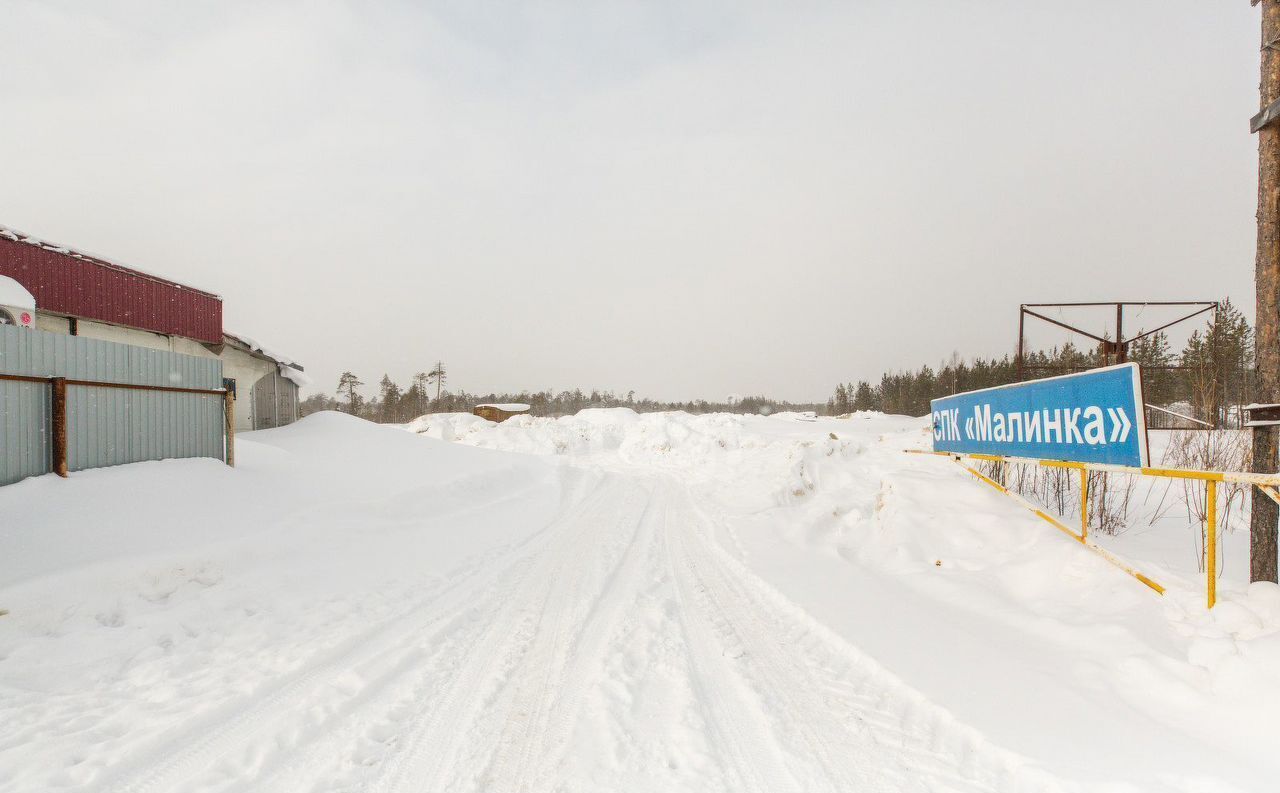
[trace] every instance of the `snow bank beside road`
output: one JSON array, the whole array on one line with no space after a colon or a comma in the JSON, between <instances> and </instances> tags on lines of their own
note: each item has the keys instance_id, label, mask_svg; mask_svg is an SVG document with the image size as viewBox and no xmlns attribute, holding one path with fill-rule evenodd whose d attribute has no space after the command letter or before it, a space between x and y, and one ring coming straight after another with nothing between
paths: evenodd
<instances>
[{"instance_id":1,"label":"snow bank beside road","mask_svg":"<svg viewBox=\"0 0 1280 793\"><path fill-rule=\"evenodd\" d=\"M901 450L928 444L922 420L869 414L810 422L787 417L659 414L604 409L556 419L518 417L497 425L449 415L422 417L410 429L481 447L563 456L581 465L670 472L689 485L713 519L721 545L792 601L983 734L1066 778L1099 785L1127 784L1141 790L1264 790L1280 771L1271 741L1280 728L1280 588L1245 584L1242 560L1248 534L1240 530L1223 536L1228 564L1213 613L1203 607L1203 580L1195 569L1190 527L1168 516L1151 525L1140 520L1119 537L1098 539L1126 554L1170 589L1163 600L944 460L906 456Z\"/></svg>"},{"instance_id":2,"label":"snow bank beside road","mask_svg":"<svg viewBox=\"0 0 1280 793\"><path fill-rule=\"evenodd\" d=\"M322 413L285 428L246 434L238 443L236 469L203 460L153 462L75 473L68 481L45 476L0 489L0 509L8 518L0 530L0 606L11 612L0 619L0 791L107 790L140 769L162 767L179 748L220 747L233 728L251 741L257 717L221 718L242 702L268 703L295 680L334 686L331 698L312 701L284 732L297 738L367 672L331 660L377 639L374 629L408 614L467 567L538 532L560 504L560 471L538 460L432 443L337 413ZM260 753L230 760L224 778L248 790Z\"/></svg>"},{"instance_id":3,"label":"snow bank beside road","mask_svg":"<svg viewBox=\"0 0 1280 793\"><path fill-rule=\"evenodd\" d=\"M9 552L0 555L0 582L10 585L32 577L141 554L261 536L264 526L293 525L319 513L354 509L371 502L418 503L458 508L528 487L546 475L546 465L518 457L469 452L459 455L457 448L422 446L400 432L334 412L323 412L287 428L242 434L237 441L237 466L234 470L212 460L171 460L78 472L68 482L51 476L37 477L0 490L0 514L21 517L0 527L0 540Z\"/></svg>"}]
</instances>

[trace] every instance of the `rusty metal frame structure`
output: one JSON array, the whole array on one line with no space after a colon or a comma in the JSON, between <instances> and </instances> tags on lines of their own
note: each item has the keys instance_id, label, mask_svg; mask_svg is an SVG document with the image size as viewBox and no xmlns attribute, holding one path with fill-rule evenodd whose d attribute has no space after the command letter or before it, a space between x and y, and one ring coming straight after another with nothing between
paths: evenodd
<instances>
[{"instance_id":1,"label":"rusty metal frame structure","mask_svg":"<svg viewBox=\"0 0 1280 793\"><path fill-rule=\"evenodd\" d=\"M1018 381L1025 380L1025 372L1058 371L1059 367L1031 366L1025 365L1025 321L1028 316L1081 335L1098 342L1104 357L1103 365L1122 363L1128 359L1128 347L1130 343L1154 334L1213 310L1216 316L1221 308L1217 301L1108 301L1104 302L1034 303L1020 305L1016 359ZM1037 309L1068 308L1079 308L1084 307L1114 307L1116 312L1116 339L1109 339L1041 313ZM1145 330L1129 338L1123 336L1125 306L1137 307L1156 306L1172 306L1195 307L1190 313L1151 330ZM1179 370L1187 368L1180 365L1165 365L1151 368Z\"/></svg>"}]
</instances>

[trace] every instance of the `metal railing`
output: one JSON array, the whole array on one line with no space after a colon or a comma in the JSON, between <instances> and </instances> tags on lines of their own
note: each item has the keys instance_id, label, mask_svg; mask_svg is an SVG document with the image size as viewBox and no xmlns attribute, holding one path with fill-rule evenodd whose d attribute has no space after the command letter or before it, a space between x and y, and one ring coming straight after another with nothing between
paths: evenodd
<instances>
[{"instance_id":1,"label":"metal railing","mask_svg":"<svg viewBox=\"0 0 1280 793\"><path fill-rule=\"evenodd\" d=\"M949 457L976 478L1001 492L1082 545L1161 595L1165 593L1165 588L1124 560L1090 540L1088 534L1088 475L1090 471L1204 481L1206 486L1205 555L1207 608L1213 608L1216 602L1217 484L1222 482L1252 485L1280 505L1280 475L1149 467L1134 467L1106 464L1051 460L982 454L967 454L944 451L918 450L904 450L909 453ZM1078 533L1022 496L967 464L965 459L1005 464L1014 463L1080 471L1081 517Z\"/></svg>"}]
</instances>

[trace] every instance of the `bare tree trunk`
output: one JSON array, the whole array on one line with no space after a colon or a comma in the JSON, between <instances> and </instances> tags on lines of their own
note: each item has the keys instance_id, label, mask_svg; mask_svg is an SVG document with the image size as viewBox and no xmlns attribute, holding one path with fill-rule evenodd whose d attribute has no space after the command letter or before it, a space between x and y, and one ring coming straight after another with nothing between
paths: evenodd
<instances>
[{"instance_id":1,"label":"bare tree trunk","mask_svg":"<svg viewBox=\"0 0 1280 793\"><path fill-rule=\"evenodd\" d=\"M1272 123L1259 130L1259 185L1257 215L1256 294L1256 339L1257 401L1267 403L1280 403L1280 123ZM1277 505L1254 488L1251 492L1250 576L1252 581L1277 581ZM1265 109L1280 96L1280 0L1262 0L1262 30L1260 108ZM1274 473L1277 469L1277 427L1253 428L1252 471Z\"/></svg>"}]
</instances>

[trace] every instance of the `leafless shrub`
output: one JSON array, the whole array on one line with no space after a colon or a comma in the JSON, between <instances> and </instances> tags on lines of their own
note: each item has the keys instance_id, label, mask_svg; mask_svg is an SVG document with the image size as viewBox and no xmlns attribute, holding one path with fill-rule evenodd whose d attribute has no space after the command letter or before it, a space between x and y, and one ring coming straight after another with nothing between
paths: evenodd
<instances>
[{"instance_id":1,"label":"leafless shrub","mask_svg":"<svg viewBox=\"0 0 1280 793\"><path fill-rule=\"evenodd\" d=\"M1247 433L1240 430L1220 430L1214 431L1185 430L1173 432L1162 463L1172 467L1200 470L1223 471L1246 471L1251 461L1251 443ZM1181 499L1186 509L1188 520L1197 527L1192 536L1199 571L1204 571L1207 512L1206 484L1198 480L1183 479L1181 483ZM1240 515L1245 507L1249 486L1241 483L1219 482L1218 487L1218 524L1224 532L1234 531L1232 518Z\"/></svg>"},{"instance_id":2,"label":"leafless shrub","mask_svg":"<svg viewBox=\"0 0 1280 793\"><path fill-rule=\"evenodd\" d=\"M996 482L1007 487L1005 480L1009 467L1007 464L997 461L979 461L976 468L983 475Z\"/></svg>"},{"instance_id":3,"label":"leafless shrub","mask_svg":"<svg viewBox=\"0 0 1280 793\"><path fill-rule=\"evenodd\" d=\"M1088 474L1089 503L1089 521L1090 531L1113 536L1121 534L1127 527L1137 478L1132 474L1110 473L1095 471Z\"/></svg>"},{"instance_id":4,"label":"leafless shrub","mask_svg":"<svg viewBox=\"0 0 1280 793\"><path fill-rule=\"evenodd\" d=\"M1124 532L1134 511L1140 510L1144 521L1160 520L1181 504L1192 527L1192 542L1199 569L1204 571L1207 509L1205 482L1192 479L1148 478L1143 491L1139 491L1140 478L1136 475L1094 471L1088 474L1089 503L1088 512L1089 532L1115 536ZM1028 464L984 462L977 467L983 474L1063 517L1068 526L1078 527L1080 518L1080 483L1078 470ZM1219 471L1248 471L1251 455L1250 437L1244 430L1180 430L1171 432L1168 445L1159 463L1162 467ZM1220 533L1234 531L1247 509L1249 485L1219 481L1217 504ZM1152 505L1153 497L1157 492L1160 498ZM1218 553L1219 565L1224 556Z\"/></svg>"},{"instance_id":5,"label":"leafless shrub","mask_svg":"<svg viewBox=\"0 0 1280 793\"><path fill-rule=\"evenodd\" d=\"M1014 463L983 462L978 468L982 473L1019 494L1041 504L1067 518L1067 525L1078 526L1081 507L1078 471L1073 469ZM1130 475L1093 472L1089 474L1089 531L1113 535L1121 533L1126 528L1133 501L1135 478Z\"/></svg>"}]
</instances>

